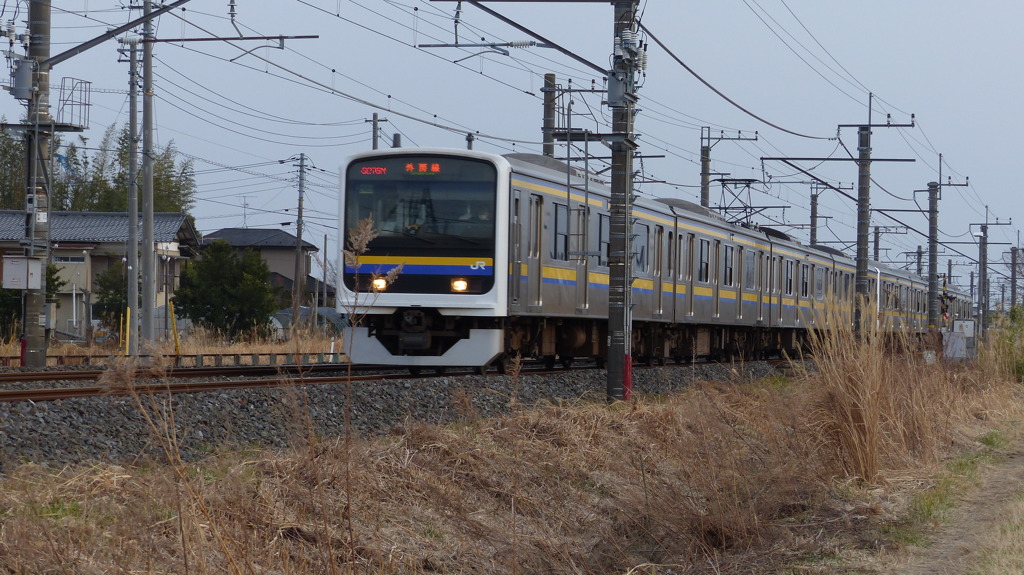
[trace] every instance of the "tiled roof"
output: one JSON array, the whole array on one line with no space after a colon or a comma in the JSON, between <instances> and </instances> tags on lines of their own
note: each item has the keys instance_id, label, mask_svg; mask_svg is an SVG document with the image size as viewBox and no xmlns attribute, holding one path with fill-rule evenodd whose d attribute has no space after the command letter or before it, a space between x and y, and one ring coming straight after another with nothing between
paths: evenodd
<instances>
[{"instance_id":1,"label":"tiled roof","mask_svg":"<svg viewBox=\"0 0 1024 575\"><path fill-rule=\"evenodd\" d=\"M51 212L50 217L50 236L52 242L126 242L128 238L128 213L90 212ZM154 242L179 242L192 245L198 243L197 235L185 214L177 213L154 213ZM25 211L0 210L0 241L15 241L23 239L25 234ZM141 217L138 231L141 238Z\"/></svg>"},{"instance_id":2,"label":"tiled roof","mask_svg":"<svg viewBox=\"0 0 1024 575\"><path fill-rule=\"evenodd\" d=\"M227 228L209 233L204 236L204 243L209 243L215 240L225 240L233 247L240 248L295 248L296 242L296 236L278 229L238 228ZM303 240L303 248L309 251L319 251L315 245Z\"/></svg>"}]
</instances>

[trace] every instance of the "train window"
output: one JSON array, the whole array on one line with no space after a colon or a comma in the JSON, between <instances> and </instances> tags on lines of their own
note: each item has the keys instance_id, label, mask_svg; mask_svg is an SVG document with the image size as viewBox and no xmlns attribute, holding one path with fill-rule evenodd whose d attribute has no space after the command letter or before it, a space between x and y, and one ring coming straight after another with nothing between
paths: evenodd
<instances>
[{"instance_id":1,"label":"train window","mask_svg":"<svg viewBox=\"0 0 1024 575\"><path fill-rule=\"evenodd\" d=\"M649 268L648 260L649 240L650 231L648 225L636 223L633 227L633 243L632 247L635 269L640 272L647 272Z\"/></svg>"},{"instance_id":2,"label":"train window","mask_svg":"<svg viewBox=\"0 0 1024 575\"><path fill-rule=\"evenodd\" d=\"M668 259L668 267L666 276L671 279L675 277L675 271L678 260L678 257L674 250L676 246L675 237L674 233L670 231L668 235L667 245L669 250Z\"/></svg>"},{"instance_id":3,"label":"train window","mask_svg":"<svg viewBox=\"0 0 1024 575\"><path fill-rule=\"evenodd\" d=\"M823 296L825 292L825 272L824 268L815 268L815 297L820 300Z\"/></svg>"},{"instance_id":4,"label":"train window","mask_svg":"<svg viewBox=\"0 0 1024 575\"><path fill-rule=\"evenodd\" d=\"M529 252L532 258L539 258L541 253L542 235L542 229L543 201L541 196L537 195L531 195L530 202L532 211L529 224L531 231Z\"/></svg>"},{"instance_id":5,"label":"train window","mask_svg":"<svg viewBox=\"0 0 1024 575\"><path fill-rule=\"evenodd\" d=\"M554 208L555 213L553 231L553 243L551 255L552 259L557 260L568 260L569 220L567 205L555 203Z\"/></svg>"},{"instance_id":6,"label":"train window","mask_svg":"<svg viewBox=\"0 0 1024 575\"><path fill-rule=\"evenodd\" d=\"M809 296L810 270L810 266L807 264L802 264L800 268L801 272L800 285L800 293L801 297L806 298Z\"/></svg>"},{"instance_id":7,"label":"train window","mask_svg":"<svg viewBox=\"0 0 1024 575\"><path fill-rule=\"evenodd\" d=\"M699 258L697 267L698 273L697 281L708 282L710 278L710 241L702 238L699 242Z\"/></svg>"},{"instance_id":8,"label":"train window","mask_svg":"<svg viewBox=\"0 0 1024 575\"><path fill-rule=\"evenodd\" d=\"M598 265L604 266L608 266L609 262L610 234L610 215L606 214L599 214L598 223Z\"/></svg>"},{"instance_id":9,"label":"train window","mask_svg":"<svg viewBox=\"0 0 1024 575\"><path fill-rule=\"evenodd\" d=\"M793 261L785 261L785 295L792 295L794 292L794 268L795 266Z\"/></svg>"},{"instance_id":10,"label":"train window","mask_svg":"<svg viewBox=\"0 0 1024 575\"><path fill-rule=\"evenodd\" d=\"M686 261L685 280L693 280L693 273L694 265L693 258L695 254L695 238L694 234L688 234L685 263Z\"/></svg>"},{"instance_id":11,"label":"train window","mask_svg":"<svg viewBox=\"0 0 1024 575\"><path fill-rule=\"evenodd\" d=\"M751 290L756 288L757 284L757 252L746 250L743 254L743 285L745 289Z\"/></svg>"},{"instance_id":12,"label":"train window","mask_svg":"<svg viewBox=\"0 0 1024 575\"><path fill-rule=\"evenodd\" d=\"M678 246L676 256L678 261L677 270L677 279L686 279L686 270L689 266L686 265L687 260L686 243L687 239L681 234L677 236Z\"/></svg>"},{"instance_id":13,"label":"train window","mask_svg":"<svg viewBox=\"0 0 1024 575\"><path fill-rule=\"evenodd\" d=\"M663 273L664 259L663 249L664 235L664 228L660 226L656 226L655 231L652 257L654 274L659 276Z\"/></svg>"},{"instance_id":14,"label":"train window","mask_svg":"<svg viewBox=\"0 0 1024 575\"><path fill-rule=\"evenodd\" d=\"M734 262L734 246L724 246L723 259L723 271L722 286L733 286Z\"/></svg>"}]
</instances>

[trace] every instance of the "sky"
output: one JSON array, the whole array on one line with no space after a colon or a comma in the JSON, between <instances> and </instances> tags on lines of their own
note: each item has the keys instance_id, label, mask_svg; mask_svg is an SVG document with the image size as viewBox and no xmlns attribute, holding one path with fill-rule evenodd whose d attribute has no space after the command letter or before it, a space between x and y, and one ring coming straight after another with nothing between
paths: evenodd
<instances>
[{"instance_id":1,"label":"sky","mask_svg":"<svg viewBox=\"0 0 1024 575\"><path fill-rule=\"evenodd\" d=\"M1002 0L968 3L943 0L824 2L817 0L639 0L641 22L672 54L646 35L649 64L639 88L635 129L642 156L639 195L699 201L701 128L713 135L712 171L721 178L755 180L749 187L711 184L711 205L774 206L752 216L752 222L779 228L808 243L810 177L768 157L851 158L858 154L856 125L871 122L915 125L872 129L872 158L915 160L872 163L872 208L892 210L872 215L872 225L883 226L881 260L914 269L917 245L927 250L927 214L927 182L959 184L943 187L939 205L940 273L952 258L955 280L965 287L976 256L980 224L989 223L990 278L996 287L1008 272L1009 248L1018 243L1022 219L1015 175L1024 120L1019 105L1024 79L1014 61L1024 52L1018 23L1024 20L1024 3ZM155 142L160 148L170 143L195 165L197 189L194 217L202 234L229 227L278 228L294 234L298 189L298 154L307 156L303 237L332 254L338 249L336 221L339 166L347 155L371 149L372 115L378 113L382 148L400 133L403 146L466 147L466 133L474 133L473 149L498 153L540 152L543 75L553 72L562 88L603 88L603 75L556 49L536 47L432 47L423 44L520 43L536 39L465 2L423 0L194 0L157 20L157 38L229 38L243 36L319 36L278 40L167 42L155 44ZM612 48L613 10L611 2L491 1L486 6L591 64L607 69ZM61 77L92 82L87 146L98 146L106 129L128 123L128 64L119 58L116 41L108 41L55 67L51 105L56 108ZM142 14L123 1L61 0L53 3L52 54L62 52ZM834 191L824 191L819 199L819 241L854 243L856 239L856 203ZM611 115L598 94L577 92L572 95L571 127L609 133ZM801 161L796 165L856 197L857 165L850 161ZM19 33L24 31L28 3L4 0L1 21L14 20ZM25 107L8 94L0 94L0 115L20 119ZM593 142L591 154L607 157L608 149ZM560 146L555 156L583 154Z\"/></svg>"}]
</instances>

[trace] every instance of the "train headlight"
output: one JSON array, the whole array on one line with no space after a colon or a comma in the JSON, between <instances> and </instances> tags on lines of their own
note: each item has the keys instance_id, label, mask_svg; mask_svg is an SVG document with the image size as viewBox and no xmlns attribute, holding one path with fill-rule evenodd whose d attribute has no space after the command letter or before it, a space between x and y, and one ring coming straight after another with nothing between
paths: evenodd
<instances>
[{"instance_id":1,"label":"train headlight","mask_svg":"<svg viewBox=\"0 0 1024 575\"><path fill-rule=\"evenodd\" d=\"M388 284L386 277L380 276L382 277L374 277L371 281L371 289L376 292L380 292L386 290Z\"/></svg>"},{"instance_id":2,"label":"train headlight","mask_svg":"<svg viewBox=\"0 0 1024 575\"><path fill-rule=\"evenodd\" d=\"M453 278L451 281L451 291L457 293L461 293L466 292L469 288L469 281L464 278Z\"/></svg>"}]
</instances>

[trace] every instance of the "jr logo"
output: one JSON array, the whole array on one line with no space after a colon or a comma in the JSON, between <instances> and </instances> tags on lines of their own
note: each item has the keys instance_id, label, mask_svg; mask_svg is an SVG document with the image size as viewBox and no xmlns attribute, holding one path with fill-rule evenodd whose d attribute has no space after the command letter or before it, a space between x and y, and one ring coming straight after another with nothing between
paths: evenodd
<instances>
[{"instance_id":1,"label":"jr logo","mask_svg":"<svg viewBox=\"0 0 1024 575\"><path fill-rule=\"evenodd\" d=\"M476 262L470 266L470 269L475 270L485 270L487 266L485 262L483 261L478 261Z\"/></svg>"}]
</instances>

